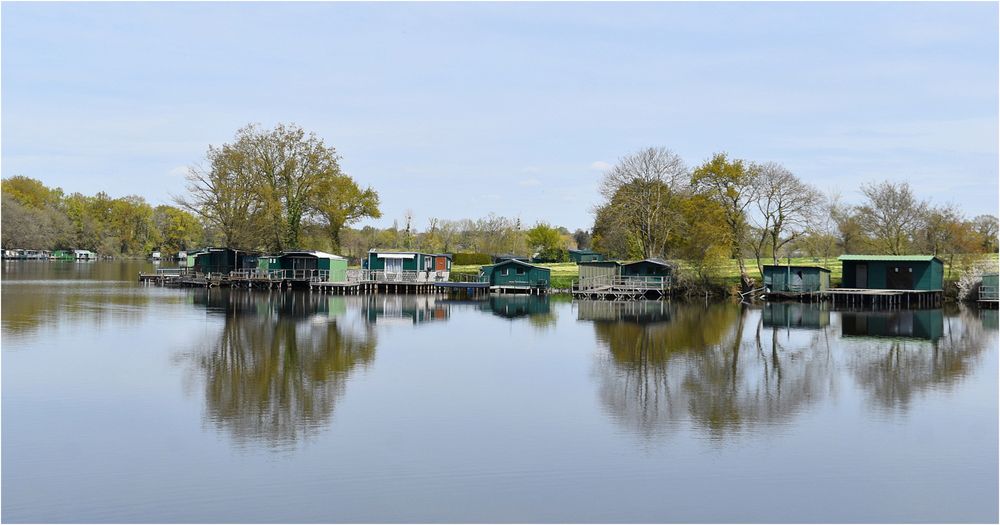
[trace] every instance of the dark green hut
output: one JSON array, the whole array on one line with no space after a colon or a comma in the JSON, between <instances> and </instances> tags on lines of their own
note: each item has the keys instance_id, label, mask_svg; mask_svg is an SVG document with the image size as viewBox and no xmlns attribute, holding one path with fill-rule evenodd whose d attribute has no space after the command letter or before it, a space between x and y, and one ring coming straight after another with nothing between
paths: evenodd
<instances>
[{"instance_id":1,"label":"dark green hut","mask_svg":"<svg viewBox=\"0 0 1000 525\"><path fill-rule=\"evenodd\" d=\"M783 302L779 303L767 303L762 310L762 323L765 328L808 329L819 329L828 326L830 322L830 310L825 303L794 303Z\"/></svg>"},{"instance_id":2,"label":"dark green hut","mask_svg":"<svg viewBox=\"0 0 1000 525\"><path fill-rule=\"evenodd\" d=\"M291 279L296 273L304 277L320 277L329 282L346 282L347 258L315 250L288 250L278 254L261 256L258 260L258 268L262 270L292 270Z\"/></svg>"},{"instance_id":3,"label":"dark green hut","mask_svg":"<svg viewBox=\"0 0 1000 525\"><path fill-rule=\"evenodd\" d=\"M214 273L228 274L233 271L250 270L257 268L259 253L227 248L209 248L195 255L194 267L195 271L203 274Z\"/></svg>"},{"instance_id":4,"label":"dark green hut","mask_svg":"<svg viewBox=\"0 0 1000 525\"><path fill-rule=\"evenodd\" d=\"M856 312L844 312L840 314L842 330L842 336L869 337L909 338L929 340L937 340L943 336L943 309L925 309L923 310L912 310Z\"/></svg>"},{"instance_id":5,"label":"dark green hut","mask_svg":"<svg viewBox=\"0 0 1000 525\"><path fill-rule=\"evenodd\" d=\"M577 263L604 261L605 259L603 255L594 251L585 249L581 249L577 250L568 250L568 253L570 261Z\"/></svg>"},{"instance_id":6,"label":"dark green hut","mask_svg":"<svg viewBox=\"0 0 1000 525\"><path fill-rule=\"evenodd\" d=\"M492 257L493 262L494 264L511 260L516 260L524 262L531 262L531 258L527 256L520 256L512 254L500 254Z\"/></svg>"},{"instance_id":7,"label":"dark green hut","mask_svg":"<svg viewBox=\"0 0 1000 525\"><path fill-rule=\"evenodd\" d=\"M550 269L517 260L508 260L496 264L481 266L481 282L488 282L491 287L529 290L534 289L540 290L547 289L550 284Z\"/></svg>"},{"instance_id":8,"label":"dark green hut","mask_svg":"<svg viewBox=\"0 0 1000 525\"><path fill-rule=\"evenodd\" d=\"M943 290L943 262L936 257L927 255L909 255L897 256L875 255L843 255L838 258L842 263L842 288L938 291Z\"/></svg>"},{"instance_id":9,"label":"dark green hut","mask_svg":"<svg viewBox=\"0 0 1000 525\"><path fill-rule=\"evenodd\" d=\"M662 282L668 282L673 272L672 266L664 260L651 258L630 263L623 263L620 268L620 274L622 278L626 278L632 280L640 280L653 283Z\"/></svg>"},{"instance_id":10,"label":"dark green hut","mask_svg":"<svg viewBox=\"0 0 1000 525\"><path fill-rule=\"evenodd\" d=\"M783 265L763 265L763 280L768 292L808 292L825 291L830 288L830 270L819 266Z\"/></svg>"}]
</instances>

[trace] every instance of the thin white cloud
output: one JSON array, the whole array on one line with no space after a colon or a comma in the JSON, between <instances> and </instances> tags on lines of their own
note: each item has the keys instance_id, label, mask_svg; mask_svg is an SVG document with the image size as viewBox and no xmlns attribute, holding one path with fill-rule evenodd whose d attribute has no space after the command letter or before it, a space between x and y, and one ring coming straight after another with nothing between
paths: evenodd
<instances>
[{"instance_id":1,"label":"thin white cloud","mask_svg":"<svg viewBox=\"0 0 1000 525\"><path fill-rule=\"evenodd\" d=\"M178 166L171 169L167 174L171 177L176 177L181 178L186 176L189 172L189 168L186 166Z\"/></svg>"},{"instance_id":2,"label":"thin white cloud","mask_svg":"<svg viewBox=\"0 0 1000 525\"><path fill-rule=\"evenodd\" d=\"M590 169L600 171L604 171L610 169L612 165L604 161L596 161L590 164Z\"/></svg>"},{"instance_id":3,"label":"thin white cloud","mask_svg":"<svg viewBox=\"0 0 1000 525\"><path fill-rule=\"evenodd\" d=\"M530 178L519 181L518 185L525 187L534 187L539 186L543 183L537 179L533 178Z\"/></svg>"}]
</instances>

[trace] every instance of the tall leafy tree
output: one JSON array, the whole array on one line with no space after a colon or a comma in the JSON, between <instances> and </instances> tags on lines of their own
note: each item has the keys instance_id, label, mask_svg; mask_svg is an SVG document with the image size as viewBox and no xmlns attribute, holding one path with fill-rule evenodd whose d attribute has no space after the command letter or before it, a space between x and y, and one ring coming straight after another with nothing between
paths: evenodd
<instances>
[{"instance_id":1,"label":"tall leafy tree","mask_svg":"<svg viewBox=\"0 0 1000 525\"><path fill-rule=\"evenodd\" d=\"M752 288L752 281L747 274L743 252L747 239L748 226L747 219L747 210L756 201L758 188L757 180L758 174L756 167L740 159L729 159L726 153L718 153L702 165L695 169L692 175L692 183L699 191L709 195L723 205L725 223L730 231L731 254L738 262L743 289Z\"/></svg>"},{"instance_id":2,"label":"tall leafy tree","mask_svg":"<svg viewBox=\"0 0 1000 525\"><path fill-rule=\"evenodd\" d=\"M688 169L680 157L666 148L650 147L624 157L613 167L604 174L601 186L601 193L605 200L603 216L616 223L637 240L644 257L665 256L667 240L679 223L676 205L678 198L686 191L689 174Z\"/></svg>"}]
</instances>

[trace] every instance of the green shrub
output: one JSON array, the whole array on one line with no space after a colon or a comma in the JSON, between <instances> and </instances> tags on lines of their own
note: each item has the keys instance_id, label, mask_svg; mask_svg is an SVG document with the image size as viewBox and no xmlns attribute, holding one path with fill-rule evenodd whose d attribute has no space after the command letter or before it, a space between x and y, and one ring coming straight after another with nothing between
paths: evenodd
<instances>
[{"instance_id":1,"label":"green shrub","mask_svg":"<svg viewBox=\"0 0 1000 525\"><path fill-rule=\"evenodd\" d=\"M492 259L490 255L482 253L453 253L452 265L485 265L492 264Z\"/></svg>"}]
</instances>

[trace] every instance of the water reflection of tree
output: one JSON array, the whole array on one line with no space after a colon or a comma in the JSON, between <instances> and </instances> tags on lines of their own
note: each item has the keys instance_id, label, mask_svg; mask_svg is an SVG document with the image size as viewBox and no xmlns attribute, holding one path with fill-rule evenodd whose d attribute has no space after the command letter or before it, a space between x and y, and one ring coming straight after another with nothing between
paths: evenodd
<instances>
[{"instance_id":1,"label":"water reflection of tree","mask_svg":"<svg viewBox=\"0 0 1000 525\"><path fill-rule=\"evenodd\" d=\"M874 406L884 409L897 410L907 410L916 395L930 390L951 388L974 370L983 351L990 346L995 346L995 333L986 329L974 311L963 308L957 314L943 317L943 335L926 338L854 337L845 339L849 365L857 382L870 393L870 399ZM929 311L939 315L941 311Z\"/></svg>"},{"instance_id":2,"label":"water reflection of tree","mask_svg":"<svg viewBox=\"0 0 1000 525\"><path fill-rule=\"evenodd\" d=\"M237 442L261 441L271 446L292 445L329 424L336 401L343 393L348 376L357 366L371 363L375 355L376 340L372 329L362 324L360 330L347 329L338 318L308 317L301 307L311 302L288 300L288 294L269 295L233 291L208 301L209 307L218 308L220 302L234 306L227 309L221 333L205 352L198 353L194 362L205 383L207 419L219 428L229 431Z\"/></svg>"},{"instance_id":3,"label":"water reflection of tree","mask_svg":"<svg viewBox=\"0 0 1000 525\"><path fill-rule=\"evenodd\" d=\"M599 322L594 325L598 340L610 350L599 365L600 397L615 418L649 438L686 420L718 437L744 430L751 426L777 423L788 419L819 397L828 387L832 373L826 330L797 331L795 337L788 337L788 331L777 328L763 328L760 315L752 315L748 309L733 305L691 306L671 306L670 322L622 323Z\"/></svg>"}]
</instances>

